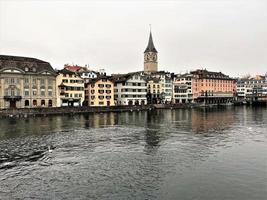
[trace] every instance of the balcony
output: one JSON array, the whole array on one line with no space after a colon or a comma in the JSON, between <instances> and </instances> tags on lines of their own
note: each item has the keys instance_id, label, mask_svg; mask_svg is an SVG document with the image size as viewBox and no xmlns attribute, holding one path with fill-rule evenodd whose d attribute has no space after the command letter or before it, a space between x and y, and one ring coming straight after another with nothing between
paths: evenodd
<instances>
[{"instance_id":1,"label":"balcony","mask_svg":"<svg viewBox=\"0 0 267 200\"><path fill-rule=\"evenodd\" d=\"M4 99L7 100L17 100L15 101L20 100L22 99L22 96L4 96Z\"/></svg>"}]
</instances>

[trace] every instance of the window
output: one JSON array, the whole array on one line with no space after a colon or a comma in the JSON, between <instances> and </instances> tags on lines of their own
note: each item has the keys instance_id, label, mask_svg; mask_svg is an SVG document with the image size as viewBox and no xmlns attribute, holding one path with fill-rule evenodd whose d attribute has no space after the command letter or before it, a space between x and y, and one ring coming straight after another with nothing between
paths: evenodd
<instances>
[{"instance_id":1,"label":"window","mask_svg":"<svg viewBox=\"0 0 267 200\"><path fill-rule=\"evenodd\" d=\"M37 100L33 100L33 106L37 106Z\"/></svg>"},{"instance_id":2,"label":"window","mask_svg":"<svg viewBox=\"0 0 267 200\"><path fill-rule=\"evenodd\" d=\"M45 100L41 100L41 106L45 106Z\"/></svg>"},{"instance_id":3,"label":"window","mask_svg":"<svg viewBox=\"0 0 267 200\"><path fill-rule=\"evenodd\" d=\"M10 81L11 84L15 84L15 79L13 78L11 78Z\"/></svg>"},{"instance_id":4,"label":"window","mask_svg":"<svg viewBox=\"0 0 267 200\"><path fill-rule=\"evenodd\" d=\"M45 84L45 80L43 79L41 79L40 82L41 85L44 85Z\"/></svg>"},{"instance_id":5,"label":"window","mask_svg":"<svg viewBox=\"0 0 267 200\"><path fill-rule=\"evenodd\" d=\"M53 103L52 105L52 100L49 100L48 105L50 107L52 107Z\"/></svg>"},{"instance_id":6,"label":"window","mask_svg":"<svg viewBox=\"0 0 267 200\"><path fill-rule=\"evenodd\" d=\"M25 100L25 104L24 105L25 107L29 106L29 100Z\"/></svg>"},{"instance_id":7,"label":"window","mask_svg":"<svg viewBox=\"0 0 267 200\"><path fill-rule=\"evenodd\" d=\"M11 89L11 96L15 96L15 90L13 89Z\"/></svg>"},{"instance_id":8,"label":"window","mask_svg":"<svg viewBox=\"0 0 267 200\"><path fill-rule=\"evenodd\" d=\"M24 81L25 84L29 84L29 78L25 78Z\"/></svg>"},{"instance_id":9,"label":"window","mask_svg":"<svg viewBox=\"0 0 267 200\"><path fill-rule=\"evenodd\" d=\"M45 96L45 91L43 90L41 90L41 96Z\"/></svg>"},{"instance_id":10,"label":"window","mask_svg":"<svg viewBox=\"0 0 267 200\"><path fill-rule=\"evenodd\" d=\"M48 96L52 96L52 91L48 91Z\"/></svg>"},{"instance_id":11,"label":"window","mask_svg":"<svg viewBox=\"0 0 267 200\"><path fill-rule=\"evenodd\" d=\"M24 91L24 96L29 96L29 91L27 90Z\"/></svg>"}]
</instances>

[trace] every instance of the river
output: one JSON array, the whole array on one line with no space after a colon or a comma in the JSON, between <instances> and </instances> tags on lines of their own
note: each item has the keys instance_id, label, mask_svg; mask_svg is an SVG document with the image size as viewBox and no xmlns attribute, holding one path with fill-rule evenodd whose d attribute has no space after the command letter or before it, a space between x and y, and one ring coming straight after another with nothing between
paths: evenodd
<instances>
[{"instance_id":1,"label":"river","mask_svg":"<svg viewBox=\"0 0 267 200\"><path fill-rule=\"evenodd\" d=\"M198 109L162 110L115 113L109 113L67 116L59 116L19 119L0 119L0 199L117 199L127 200L138 199L142 200L149 199L215 200L260 200L267 199L267 107L237 107Z\"/></svg>"}]
</instances>

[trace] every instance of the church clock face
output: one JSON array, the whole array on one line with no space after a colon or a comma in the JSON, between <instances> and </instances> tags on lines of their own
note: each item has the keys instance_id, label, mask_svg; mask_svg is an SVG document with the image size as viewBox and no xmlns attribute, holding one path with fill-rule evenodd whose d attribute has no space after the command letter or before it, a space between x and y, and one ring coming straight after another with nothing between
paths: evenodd
<instances>
[{"instance_id":1,"label":"church clock face","mask_svg":"<svg viewBox=\"0 0 267 200\"><path fill-rule=\"evenodd\" d=\"M149 52L145 54L144 57L144 61L147 62L156 62L157 60L157 54L150 52Z\"/></svg>"},{"instance_id":2,"label":"church clock face","mask_svg":"<svg viewBox=\"0 0 267 200\"><path fill-rule=\"evenodd\" d=\"M155 61L157 61L157 55L155 54L152 55L152 60Z\"/></svg>"},{"instance_id":3,"label":"church clock face","mask_svg":"<svg viewBox=\"0 0 267 200\"><path fill-rule=\"evenodd\" d=\"M148 62L150 59L150 55L149 54L145 54L145 62Z\"/></svg>"}]
</instances>

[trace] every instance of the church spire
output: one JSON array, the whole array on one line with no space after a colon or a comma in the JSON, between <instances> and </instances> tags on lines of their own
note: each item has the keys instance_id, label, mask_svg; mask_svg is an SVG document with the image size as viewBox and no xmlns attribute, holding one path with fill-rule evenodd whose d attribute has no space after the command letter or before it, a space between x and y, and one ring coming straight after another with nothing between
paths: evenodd
<instances>
[{"instance_id":1,"label":"church spire","mask_svg":"<svg viewBox=\"0 0 267 200\"><path fill-rule=\"evenodd\" d=\"M144 53L148 52L152 52L157 53L157 51L154 45L151 31L151 25L150 27L150 33L148 45L144 52Z\"/></svg>"}]
</instances>

